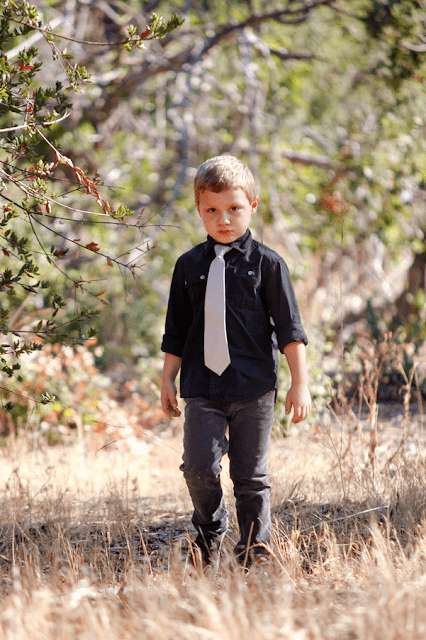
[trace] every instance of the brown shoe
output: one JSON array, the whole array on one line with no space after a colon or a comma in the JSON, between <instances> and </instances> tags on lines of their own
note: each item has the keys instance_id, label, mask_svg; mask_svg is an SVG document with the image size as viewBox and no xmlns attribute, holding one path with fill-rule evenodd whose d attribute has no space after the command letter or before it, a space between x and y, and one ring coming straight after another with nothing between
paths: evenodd
<instances>
[{"instance_id":1,"label":"brown shoe","mask_svg":"<svg viewBox=\"0 0 426 640\"><path fill-rule=\"evenodd\" d=\"M197 565L197 556L201 555L201 560L203 568L209 567L209 573L215 575L219 567L221 549L225 536L225 532L218 534L207 534L199 533L193 543L193 548L191 554L191 562L195 565Z\"/></svg>"},{"instance_id":2,"label":"brown shoe","mask_svg":"<svg viewBox=\"0 0 426 640\"><path fill-rule=\"evenodd\" d=\"M240 549L236 547L235 551L237 562L245 569L250 569L253 565L262 566L266 566L270 561L272 556L270 550L266 546L260 545L254 545L252 547Z\"/></svg>"}]
</instances>

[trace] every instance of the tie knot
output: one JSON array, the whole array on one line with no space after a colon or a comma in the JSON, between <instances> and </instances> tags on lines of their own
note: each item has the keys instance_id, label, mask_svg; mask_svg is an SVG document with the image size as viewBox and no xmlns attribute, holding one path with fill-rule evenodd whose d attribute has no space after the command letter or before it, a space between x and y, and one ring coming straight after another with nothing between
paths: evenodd
<instances>
[{"instance_id":1,"label":"tie knot","mask_svg":"<svg viewBox=\"0 0 426 640\"><path fill-rule=\"evenodd\" d=\"M216 244L214 247L215 252L217 257L223 257L227 252L231 250L232 247L226 245Z\"/></svg>"}]
</instances>

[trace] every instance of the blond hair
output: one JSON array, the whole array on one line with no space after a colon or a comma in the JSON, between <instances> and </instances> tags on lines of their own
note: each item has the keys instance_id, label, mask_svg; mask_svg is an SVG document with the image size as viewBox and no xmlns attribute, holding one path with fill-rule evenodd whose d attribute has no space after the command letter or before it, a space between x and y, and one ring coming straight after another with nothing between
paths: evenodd
<instances>
[{"instance_id":1,"label":"blond hair","mask_svg":"<svg viewBox=\"0 0 426 640\"><path fill-rule=\"evenodd\" d=\"M256 191L253 174L244 162L232 156L223 155L211 158L206 161L199 167L194 180L194 191L196 204L198 204L200 194L207 190L218 193L229 188L235 188L239 187L243 189L250 203L254 202L256 195Z\"/></svg>"}]
</instances>

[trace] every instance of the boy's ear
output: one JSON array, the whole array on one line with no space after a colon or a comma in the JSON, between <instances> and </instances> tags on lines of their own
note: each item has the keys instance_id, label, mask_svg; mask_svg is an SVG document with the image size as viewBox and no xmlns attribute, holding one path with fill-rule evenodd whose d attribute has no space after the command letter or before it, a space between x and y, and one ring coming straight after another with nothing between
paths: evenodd
<instances>
[{"instance_id":1,"label":"boy's ear","mask_svg":"<svg viewBox=\"0 0 426 640\"><path fill-rule=\"evenodd\" d=\"M259 197L257 194L254 200L251 204L252 212L252 216L257 210L259 201Z\"/></svg>"}]
</instances>

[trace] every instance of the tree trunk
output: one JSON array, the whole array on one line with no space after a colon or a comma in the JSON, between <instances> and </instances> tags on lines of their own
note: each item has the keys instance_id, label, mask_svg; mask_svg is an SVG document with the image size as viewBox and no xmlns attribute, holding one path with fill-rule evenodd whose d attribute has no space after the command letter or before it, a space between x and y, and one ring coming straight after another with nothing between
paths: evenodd
<instances>
[{"instance_id":1,"label":"tree trunk","mask_svg":"<svg viewBox=\"0 0 426 640\"><path fill-rule=\"evenodd\" d=\"M426 251L415 255L413 262L408 271L407 278L407 284L403 292L396 301L396 315L394 319L394 324L399 324L408 325L418 310L418 304L416 304L416 297L420 289L426 291Z\"/></svg>"}]
</instances>

